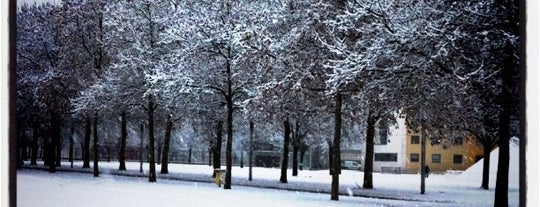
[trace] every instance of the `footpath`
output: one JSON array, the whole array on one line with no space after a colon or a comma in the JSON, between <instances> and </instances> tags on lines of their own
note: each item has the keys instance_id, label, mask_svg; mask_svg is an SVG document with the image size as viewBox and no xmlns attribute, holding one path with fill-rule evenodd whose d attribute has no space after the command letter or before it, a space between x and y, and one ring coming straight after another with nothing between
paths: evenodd
<instances>
[{"instance_id":1,"label":"footpath","mask_svg":"<svg viewBox=\"0 0 540 207\"><path fill-rule=\"evenodd\" d=\"M353 185L340 184L339 196L348 196L378 199L398 200L415 202L436 203L441 204L454 202L443 195L439 195L435 192L431 195L422 195L417 192L383 189L385 190L369 189L364 189L358 184ZM303 192L329 194L331 193L331 185L324 183L319 183L299 181L290 181L287 183L282 183L277 179L268 179L254 178L250 181L243 177L235 177L233 173L232 178L232 186L242 186L260 188L283 190L299 192ZM199 173L171 172L167 174L162 174L158 171L156 174L158 183L160 179L193 182L214 183L214 179L211 172L207 173ZM143 178L148 176L147 171L142 173L137 170L129 170L121 171L108 166L100 166L99 170L101 175L125 176L130 177L138 177ZM78 173L93 174L93 168L81 168L79 165L72 168L68 165L57 167L57 172L73 172ZM26 163L20 168L23 170L43 170L48 171L48 167L42 165L30 165Z\"/></svg>"}]
</instances>

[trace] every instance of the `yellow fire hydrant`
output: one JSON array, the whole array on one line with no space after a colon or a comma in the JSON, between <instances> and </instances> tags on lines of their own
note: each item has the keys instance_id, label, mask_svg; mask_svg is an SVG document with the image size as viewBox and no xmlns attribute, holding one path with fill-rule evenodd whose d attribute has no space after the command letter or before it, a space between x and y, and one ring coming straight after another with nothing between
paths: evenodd
<instances>
[{"instance_id":1,"label":"yellow fire hydrant","mask_svg":"<svg viewBox=\"0 0 540 207\"><path fill-rule=\"evenodd\" d=\"M216 168L215 170L214 168L215 176L214 181L218 187L221 187L221 184L223 179L222 178L222 174L227 171L226 170L222 170L218 168Z\"/></svg>"}]
</instances>

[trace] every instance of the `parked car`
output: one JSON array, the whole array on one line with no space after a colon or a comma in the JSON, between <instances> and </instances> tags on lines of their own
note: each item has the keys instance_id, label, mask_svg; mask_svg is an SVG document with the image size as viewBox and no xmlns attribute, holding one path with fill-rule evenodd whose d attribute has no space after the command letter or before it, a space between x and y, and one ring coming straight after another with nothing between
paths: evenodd
<instances>
[{"instance_id":1,"label":"parked car","mask_svg":"<svg viewBox=\"0 0 540 207\"><path fill-rule=\"evenodd\" d=\"M343 169L358 170L362 167L361 166L358 162L354 161L342 161L341 164L341 169Z\"/></svg>"}]
</instances>

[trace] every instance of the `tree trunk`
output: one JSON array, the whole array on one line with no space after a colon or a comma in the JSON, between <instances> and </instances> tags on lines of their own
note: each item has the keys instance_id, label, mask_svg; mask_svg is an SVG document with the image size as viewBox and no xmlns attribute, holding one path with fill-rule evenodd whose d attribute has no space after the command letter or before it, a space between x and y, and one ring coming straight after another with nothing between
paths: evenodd
<instances>
[{"instance_id":1,"label":"tree trunk","mask_svg":"<svg viewBox=\"0 0 540 207\"><path fill-rule=\"evenodd\" d=\"M509 164L510 155L509 148L509 143L511 134L510 129L511 129L512 107L519 105L519 102L513 100L512 95L513 91L518 85L514 79L515 71L514 60L511 46L507 46L506 50L510 56L506 58L502 67L502 90L500 95L501 111L499 118L499 140L498 144L499 148L499 156L495 192L495 197L494 206L508 206L508 186Z\"/></svg>"},{"instance_id":2,"label":"tree trunk","mask_svg":"<svg viewBox=\"0 0 540 207\"><path fill-rule=\"evenodd\" d=\"M329 171L329 175L332 175L333 157L333 148L332 141L329 139L326 140L329 150L328 148L328 150L329 166L328 164Z\"/></svg>"},{"instance_id":3,"label":"tree trunk","mask_svg":"<svg viewBox=\"0 0 540 207\"><path fill-rule=\"evenodd\" d=\"M162 143L160 138L156 140L157 151L157 155L156 164L160 165L161 164L162 154Z\"/></svg>"},{"instance_id":4,"label":"tree trunk","mask_svg":"<svg viewBox=\"0 0 540 207\"><path fill-rule=\"evenodd\" d=\"M368 116L367 124L366 139L366 150L364 170L364 177L363 188L366 189L373 189L373 179L372 175L373 171L374 153L374 141L375 129L375 125L378 119L378 117L370 113Z\"/></svg>"},{"instance_id":5,"label":"tree trunk","mask_svg":"<svg viewBox=\"0 0 540 207\"><path fill-rule=\"evenodd\" d=\"M140 144L139 149L140 165L139 172L142 173L143 173L143 169L144 155L144 124L141 123L140 126Z\"/></svg>"},{"instance_id":6,"label":"tree trunk","mask_svg":"<svg viewBox=\"0 0 540 207\"><path fill-rule=\"evenodd\" d=\"M74 134L75 136L74 129L75 127L72 123L71 129L71 133L69 145L69 156L70 168L73 168L74 160Z\"/></svg>"},{"instance_id":7,"label":"tree trunk","mask_svg":"<svg viewBox=\"0 0 540 207\"><path fill-rule=\"evenodd\" d=\"M54 162L54 156L55 152L54 151L54 144L51 136L50 138L49 136L48 140L45 145L44 150L45 150L44 155L44 165L49 167L49 169L48 169L50 173L55 173L56 171L56 166Z\"/></svg>"},{"instance_id":8,"label":"tree trunk","mask_svg":"<svg viewBox=\"0 0 540 207\"><path fill-rule=\"evenodd\" d=\"M244 166L244 150L241 150L240 161L240 168L243 168Z\"/></svg>"},{"instance_id":9,"label":"tree trunk","mask_svg":"<svg viewBox=\"0 0 540 207\"><path fill-rule=\"evenodd\" d=\"M489 188L489 182L490 176L489 178L490 168L490 158L491 148L491 144L487 143L485 142L487 141L483 141L483 154L484 154L483 158L483 162L482 181L482 186L481 184L482 189L488 190Z\"/></svg>"},{"instance_id":10,"label":"tree trunk","mask_svg":"<svg viewBox=\"0 0 540 207\"><path fill-rule=\"evenodd\" d=\"M303 167L305 152L308 150L304 149L304 145L301 146L303 147L299 150L300 152L300 159L299 157L300 161L299 159L300 164L299 166L299 170L303 170Z\"/></svg>"},{"instance_id":11,"label":"tree trunk","mask_svg":"<svg viewBox=\"0 0 540 207\"><path fill-rule=\"evenodd\" d=\"M299 150L300 140L299 127L300 129L299 123L300 122L296 121L296 126L293 137L293 148L292 167L292 176L297 176L298 174L298 154Z\"/></svg>"},{"instance_id":12,"label":"tree trunk","mask_svg":"<svg viewBox=\"0 0 540 207\"><path fill-rule=\"evenodd\" d=\"M227 91L225 99L226 99L227 111L227 133L226 156L226 171L227 169L225 180L224 189L231 189L232 162L232 153L233 131L233 101L232 78L232 71L231 66L230 59L227 59L226 63L227 87ZM232 57L232 50L230 46L227 49L228 57Z\"/></svg>"},{"instance_id":13,"label":"tree trunk","mask_svg":"<svg viewBox=\"0 0 540 207\"><path fill-rule=\"evenodd\" d=\"M93 118L93 150L94 154L93 169L93 173L94 177L99 177L99 169L98 165L99 157L99 150L98 133L97 129L98 121L98 116L97 112L95 112Z\"/></svg>"},{"instance_id":14,"label":"tree trunk","mask_svg":"<svg viewBox=\"0 0 540 207\"><path fill-rule=\"evenodd\" d=\"M284 126L284 140L283 153L281 167L281 171L280 182L283 183L287 183L287 175L288 161L289 155L290 135L291 131L290 128L290 124L288 118L285 118L287 119L283 122Z\"/></svg>"},{"instance_id":15,"label":"tree trunk","mask_svg":"<svg viewBox=\"0 0 540 207\"><path fill-rule=\"evenodd\" d=\"M155 143L154 136L154 112L155 108L153 98L150 94L150 96L148 102L148 126L149 140L148 147L149 153L148 151L149 169L149 182L156 182L155 159L155 154L154 147Z\"/></svg>"},{"instance_id":16,"label":"tree trunk","mask_svg":"<svg viewBox=\"0 0 540 207\"><path fill-rule=\"evenodd\" d=\"M299 161L298 158L299 150L299 146L297 145L295 146L293 146L293 156L292 160L293 164L292 169L292 176L298 176Z\"/></svg>"},{"instance_id":17,"label":"tree trunk","mask_svg":"<svg viewBox=\"0 0 540 207\"><path fill-rule=\"evenodd\" d=\"M61 122L60 118L58 114L52 111L51 116L51 130L50 134L51 136L50 155L50 159L49 172L53 173L57 171L56 167L61 165L60 164L60 156L58 152L59 148L61 152L60 145L61 128L60 123Z\"/></svg>"},{"instance_id":18,"label":"tree trunk","mask_svg":"<svg viewBox=\"0 0 540 207\"><path fill-rule=\"evenodd\" d=\"M127 113L128 112L124 111L121 114L121 134L120 141L119 160L119 169L120 171L124 171L126 170L125 157L126 144L127 136Z\"/></svg>"},{"instance_id":19,"label":"tree trunk","mask_svg":"<svg viewBox=\"0 0 540 207\"><path fill-rule=\"evenodd\" d=\"M340 143L341 135L341 125L342 119L341 121L342 99L342 95L338 92L336 95L336 99L335 118L334 137L333 144L331 172L332 176L331 193L331 200L339 200L339 176L341 172L341 165L340 167L341 159Z\"/></svg>"},{"instance_id":20,"label":"tree trunk","mask_svg":"<svg viewBox=\"0 0 540 207\"><path fill-rule=\"evenodd\" d=\"M38 140L39 138L39 125L36 120L35 123L33 125L32 144L31 160L31 165L37 165L37 160L39 148Z\"/></svg>"},{"instance_id":21,"label":"tree trunk","mask_svg":"<svg viewBox=\"0 0 540 207\"><path fill-rule=\"evenodd\" d=\"M17 133L18 139L19 142L17 143L18 147L17 154L17 169L20 169L21 166L24 165L24 161L26 156L27 143L27 139L24 134L25 133L20 131L24 131L19 128L18 130L19 132Z\"/></svg>"},{"instance_id":22,"label":"tree trunk","mask_svg":"<svg viewBox=\"0 0 540 207\"><path fill-rule=\"evenodd\" d=\"M222 131L223 129L222 122L221 120L217 122L216 129L216 142L213 151L213 168L216 169L220 169L221 167L221 158L222 138ZM214 171L213 177L215 177L215 173Z\"/></svg>"},{"instance_id":23,"label":"tree trunk","mask_svg":"<svg viewBox=\"0 0 540 207\"><path fill-rule=\"evenodd\" d=\"M249 139L249 159L248 157L249 173L248 180L251 181L252 181L252 176L253 152L253 147L254 125L253 121L250 120L249 123L249 134L250 132Z\"/></svg>"},{"instance_id":24,"label":"tree trunk","mask_svg":"<svg viewBox=\"0 0 540 207\"><path fill-rule=\"evenodd\" d=\"M231 189L231 184L232 162L232 153L233 125L233 109L232 96L227 102L227 133L226 154L226 171L227 169L225 180L224 189Z\"/></svg>"},{"instance_id":25,"label":"tree trunk","mask_svg":"<svg viewBox=\"0 0 540 207\"><path fill-rule=\"evenodd\" d=\"M83 163L83 167L81 168L90 168L90 147L91 129L91 120L89 116L87 116L86 118L85 131L84 146Z\"/></svg>"},{"instance_id":26,"label":"tree trunk","mask_svg":"<svg viewBox=\"0 0 540 207\"><path fill-rule=\"evenodd\" d=\"M169 157L169 153L170 143L173 126L173 124L174 124L171 116L169 116L167 122L166 130L165 135L164 142L162 159L161 172L159 173L164 174L165 174L169 173L168 169Z\"/></svg>"},{"instance_id":27,"label":"tree trunk","mask_svg":"<svg viewBox=\"0 0 540 207\"><path fill-rule=\"evenodd\" d=\"M54 146L53 146L55 151L54 152L55 159L54 160L56 167L61 166L61 149L62 151L61 142L61 119L60 115L55 112L54 114L53 112L52 131L52 137Z\"/></svg>"},{"instance_id":28,"label":"tree trunk","mask_svg":"<svg viewBox=\"0 0 540 207\"><path fill-rule=\"evenodd\" d=\"M214 151L210 148L208 151L208 165L211 166L212 166L212 158L213 154L212 151Z\"/></svg>"},{"instance_id":29,"label":"tree trunk","mask_svg":"<svg viewBox=\"0 0 540 207\"><path fill-rule=\"evenodd\" d=\"M427 133L423 132L421 138L421 156L420 165L421 187L420 192L421 194L425 194L425 181L426 173L427 173L425 169L426 163L426 139Z\"/></svg>"},{"instance_id":30,"label":"tree trunk","mask_svg":"<svg viewBox=\"0 0 540 207\"><path fill-rule=\"evenodd\" d=\"M189 146L188 153L188 164L191 164L192 150L192 146Z\"/></svg>"}]
</instances>

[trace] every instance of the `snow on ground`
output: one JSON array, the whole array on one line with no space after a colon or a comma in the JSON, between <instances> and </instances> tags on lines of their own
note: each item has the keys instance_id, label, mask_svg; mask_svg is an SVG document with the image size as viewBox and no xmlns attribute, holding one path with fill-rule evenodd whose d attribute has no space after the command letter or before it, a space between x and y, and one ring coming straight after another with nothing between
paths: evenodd
<instances>
[{"instance_id":1,"label":"snow on ground","mask_svg":"<svg viewBox=\"0 0 540 207\"><path fill-rule=\"evenodd\" d=\"M363 178L363 171L344 170L340 177L340 202L329 201L329 192L331 180L328 170L312 171L300 171L298 177L288 176L289 184L279 183L280 170L269 168L253 168L253 182L247 181L248 168L233 167L233 190L219 189L212 181L212 168L207 165L195 165L173 164L169 165L170 175L159 175L160 166L157 165L158 183L147 183L146 177L130 177L106 175L117 172L118 162L100 162L100 170L103 174L98 178L93 178L91 174L61 172L51 174L44 171L22 170L18 172L17 182L18 206L36 206L36 202L41 206L72 206L73 202L82 203L87 199L94 207L97 201L101 206L112 206L109 204L126 200L135 206L145 206L142 204L159 204L159 206L179 206L184 203L193 206L213 206L220 205L229 206L226 202L239 201L233 206L251 206L255 203L259 206L281 205L288 206L392 206L492 206L494 190L483 190L479 188L481 181L471 177L464 177L457 174L432 174L426 180L426 195L419 194L420 178L419 174L387 174L373 173L375 190L360 189ZM518 206L518 188L510 185L509 196L510 206ZM145 176L138 173L139 162L127 162L128 171L122 174ZM73 170L81 170L82 162L76 162ZM61 170L71 170L68 163L64 162ZM100 200L91 202L93 195L99 196ZM171 178L188 180L197 182L170 180ZM351 197L346 195L370 197L376 198ZM248 186L263 187L272 189L253 188ZM144 164L145 174L149 165ZM93 169L85 169L85 171L91 173ZM158 199L151 199L153 194Z\"/></svg>"},{"instance_id":2,"label":"snow on ground","mask_svg":"<svg viewBox=\"0 0 540 207\"><path fill-rule=\"evenodd\" d=\"M510 150L509 173L509 188L513 188L518 189L519 187L519 142L516 138L511 139ZM473 181L477 180L481 182L482 178L483 164L483 158L477 162L477 163L470 167L464 172L458 176L458 180L465 181L465 185L469 181ZM498 164L499 148L497 148L491 152L490 161L490 171L489 175L490 177L489 188L495 188L496 180L497 168Z\"/></svg>"},{"instance_id":3,"label":"snow on ground","mask_svg":"<svg viewBox=\"0 0 540 207\"><path fill-rule=\"evenodd\" d=\"M339 201L330 201L327 194L296 192L248 187L236 187L232 190L223 190L210 183L206 183L175 181L163 181L159 183L149 183L143 178L124 177L107 175L95 178L81 174L64 172L56 174L50 174L44 171L23 170L18 172L18 193L17 206L23 207L28 206L56 207L71 206L133 206L188 206L192 207L207 206L255 206L259 207L292 206L406 206L433 206L433 203L415 203L408 201L387 200L353 197L341 197Z\"/></svg>"},{"instance_id":4,"label":"snow on ground","mask_svg":"<svg viewBox=\"0 0 540 207\"><path fill-rule=\"evenodd\" d=\"M246 206L359 206L493 206L498 156L498 148L491 153L490 180L490 190L480 189L482 168L482 160L462 173L432 174L426 180L426 195L420 195L420 176L416 174L373 174L374 189L362 189L363 171L343 170L340 176L340 201L330 201L330 189L331 177L328 170L312 171L308 170L300 171L297 177L290 176L292 170L288 171L288 184L279 183L280 169L253 167L253 181L248 181L248 168L233 167L232 190L222 190L212 183L212 167L207 165L169 164L170 174L159 174L160 165L156 166L158 174L158 183L147 183L148 163L143 164L144 173L139 173L139 162L126 162L127 171L117 171L118 162L99 162L101 176L97 178L92 177L92 169L82 169L82 162L75 162L71 169L68 162L63 162L58 173L52 174L45 171L24 169L17 172L17 206L53 206L57 207L70 206L116 206L120 205L139 206L233 206L237 207ZM509 206L518 206L519 187L518 182L518 145L510 144ZM30 166L26 163L25 168L46 169L42 166ZM66 171L74 171L87 173L75 173Z\"/></svg>"}]
</instances>

